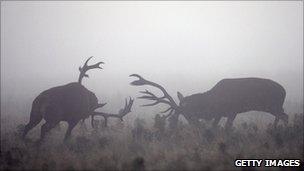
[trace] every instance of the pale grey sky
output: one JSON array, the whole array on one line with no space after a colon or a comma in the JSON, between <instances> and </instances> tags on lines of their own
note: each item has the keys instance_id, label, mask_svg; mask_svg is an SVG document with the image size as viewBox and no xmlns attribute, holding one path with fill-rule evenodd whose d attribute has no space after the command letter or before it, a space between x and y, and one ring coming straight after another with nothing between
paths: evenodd
<instances>
[{"instance_id":1,"label":"pale grey sky","mask_svg":"<svg viewBox=\"0 0 304 171\"><path fill-rule=\"evenodd\" d=\"M115 2L36 2L1 2L1 96L2 100L34 99L40 92L51 87L77 81L78 75L78 67L90 56L95 56L92 62L105 61L104 70L89 72L90 78L83 81L84 85L95 92L99 99L105 99L110 103L124 103L116 100L128 96L136 97L144 87L132 87L128 84L134 79L127 77L131 74L137 73L162 85L176 98L176 91L180 91L185 95L207 91L219 81L224 78L241 77L261 77L273 79L283 85L287 92L287 100L303 103L303 1L283 2L247 2L243 1L239 2L228 1L220 2Z\"/></svg>"}]
</instances>

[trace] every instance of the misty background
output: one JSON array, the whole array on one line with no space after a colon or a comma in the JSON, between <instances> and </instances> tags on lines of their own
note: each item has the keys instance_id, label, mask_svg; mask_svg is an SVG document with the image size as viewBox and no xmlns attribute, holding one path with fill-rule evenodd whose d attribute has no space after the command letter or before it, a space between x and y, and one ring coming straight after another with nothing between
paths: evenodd
<instances>
[{"instance_id":1,"label":"misty background","mask_svg":"<svg viewBox=\"0 0 304 171\"><path fill-rule=\"evenodd\" d=\"M90 78L83 80L83 85L95 93L100 102L108 102L103 111L116 112L123 106L124 98L130 96L134 98L140 96L139 91L146 88L154 92L159 92L151 87L135 87L128 84L135 79L128 76L136 73L163 86L177 102L176 92L180 91L184 96L204 92L210 89L219 81L224 78L253 77L269 78L279 83L286 89L287 95L284 105L286 113L303 112L303 1L283 2L228 2L130 2L60 2L53 2L1 2L1 120L7 116L21 116L28 120L32 101L41 92L52 87L77 81L79 73L78 69L88 57L94 56L90 64L100 61L104 61L103 70L93 70L88 72ZM148 102L141 100L136 100L130 117L152 117L165 106L143 108L138 105ZM256 115L263 119L274 118L270 115Z\"/></svg>"}]
</instances>

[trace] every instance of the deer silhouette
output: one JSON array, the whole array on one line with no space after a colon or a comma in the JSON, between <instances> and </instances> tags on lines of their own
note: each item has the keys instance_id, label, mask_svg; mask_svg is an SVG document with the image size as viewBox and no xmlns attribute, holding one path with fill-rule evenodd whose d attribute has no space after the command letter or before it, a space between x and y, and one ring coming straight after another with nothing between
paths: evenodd
<instances>
[{"instance_id":1,"label":"deer silhouette","mask_svg":"<svg viewBox=\"0 0 304 171\"><path fill-rule=\"evenodd\" d=\"M33 101L31 110L30 115L30 119L29 123L25 127L22 136L24 139L28 132L38 124L40 123L43 118L46 122L41 126L41 132L40 141L43 140L47 132L53 128L61 121L66 121L68 124L68 128L64 139L66 140L70 137L72 130L77 124L80 120L84 120L90 116L92 116L92 124L95 115L103 116L106 120L109 117L114 117L119 118L122 120L124 116L130 112L133 103L133 99L126 100L126 103L124 108L120 110L118 114L105 113L101 112L96 112L95 110L104 106L107 103L98 103L98 99L94 93L90 91L81 84L83 77L90 77L85 73L92 69L103 69L99 66L104 62L99 62L93 65L88 65L88 61L93 57L89 57L84 63L83 67L79 67L80 74L79 75L78 82L73 82L65 85L54 87L44 91L37 96Z\"/></svg>"},{"instance_id":2,"label":"deer silhouette","mask_svg":"<svg viewBox=\"0 0 304 171\"><path fill-rule=\"evenodd\" d=\"M170 117L170 121L173 127L177 125L178 117L181 113L191 125L199 125L200 119L210 120L214 119L213 124L215 126L217 125L222 117L227 117L226 127L230 129L237 114L252 111L260 111L269 113L275 116L274 126L277 126L279 119L283 120L285 124L288 122L288 115L284 113L283 104L285 99L286 93L283 87L279 84L269 79L255 78L246 78L224 79L220 81L211 89L203 93L199 93L184 97L179 91L177 94L179 101L179 106L174 100L166 91L163 87L158 84L147 80L137 74L132 74L131 77L136 77L139 79L131 82L131 85L138 86L147 85L155 87L161 90L164 96L159 97L147 90L140 92L145 95L138 98L156 101L154 103L145 105L142 106L151 106L159 104L166 104L170 107L161 113L170 112L166 117Z\"/></svg>"}]
</instances>

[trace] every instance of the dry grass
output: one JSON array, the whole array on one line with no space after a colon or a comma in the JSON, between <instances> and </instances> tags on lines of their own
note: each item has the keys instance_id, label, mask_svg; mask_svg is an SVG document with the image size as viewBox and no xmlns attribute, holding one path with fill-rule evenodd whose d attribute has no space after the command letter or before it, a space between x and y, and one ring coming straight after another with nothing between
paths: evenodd
<instances>
[{"instance_id":1,"label":"dry grass","mask_svg":"<svg viewBox=\"0 0 304 171\"><path fill-rule=\"evenodd\" d=\"M242 170L234 167L234 160L238 158L279 159L286 158L303 160L303 114L297 114L287 127L281 125L275 130L271 125L266 129L262 130L254 123L244 123L230 132L222 128L214 130L207 126L202 129L193 128L186 124L180 123L178 130L172 131L167 129L162 134L154 128L149 128L143 121L138 119L134 125L113 125L107 129L103 128L96 130L85 130L79 126L73 130L73 137L68 143L63 143L62 138L65 131L65 125L55 128L40 147L36 147L35 139L38 135L38 130L31 133L26 141L22 141L19 135L23 125L19 125L13 129L2 134L1 141L1 146L2 150L0 164L1 170L114 170ZM254 168L258 170L264 168Z\"/></svg>"}]
</instances>

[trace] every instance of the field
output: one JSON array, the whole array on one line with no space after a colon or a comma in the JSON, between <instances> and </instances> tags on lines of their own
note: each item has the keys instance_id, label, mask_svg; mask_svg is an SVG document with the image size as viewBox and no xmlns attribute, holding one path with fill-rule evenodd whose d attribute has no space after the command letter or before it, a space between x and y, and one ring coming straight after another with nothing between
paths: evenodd
<instances>
[{"instance_id":1,"label":"field","mask_svg":"<svg viewBox=\"0 0 304 171\"><path fill-rule=\"evenodd\" d=\"M0 110L0 170L43 170L47 171L98 170L162 171L173 170L255 171L274 170L304 170L304 154L303 45L303 1L298 0L286 1L212 1L155 1L149 0L103 1L32 1L0 0L1 25L0 30L0 77L1 83ZM283 161L294 160L300 163L300 167L292 166L266 167L266 159ZM264 160L261 167L241 167L236 164L238 159L249 160ZM83 119L93 115L96 120L91 122L91 118ZM27 132L35 124L34 128Z\"/></svg>"},{"instance_id":2,"label":"field","mask_svg":"<svg viewBox=\"0 0 304 171\"><path fill-rule=\"evenodd\" d=\"M97 122L98 128L92 129L88 121L85 126L80 124L73 130L72 138L67 142L63 143L63 138L67 125L63 122L58 126L52 130L44 142L38 147L35 141L39 138L40 129L37 128L28 135L25 141L21 141L20 134L24 126L23 124L15 125L1 122L6 125L4 131L2 125L1 144L1 157L0 164L1 170L241 170L241 168L235 168L234 163L235 159L300 159L303 163L303 114L296 114L289 122L288 126L280 125L275 129L270 123L265 129L259 128L258 123L250 122L243 122L229 131L220 126L216 129L212 129L211 125L203 124L201 129L194 128L185 123L180 122L178 128L174 130L164 129L162 123L154 124L148 124L145 120L137 118L132 124L124 124L119 122L115 122L105 129L102 125L102 122ZM278 170L283 168L252 168L252 170Z\"/></svg>"}]
</instances>

